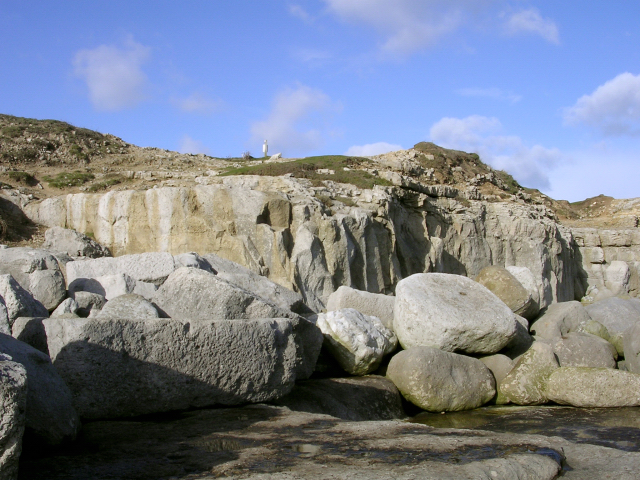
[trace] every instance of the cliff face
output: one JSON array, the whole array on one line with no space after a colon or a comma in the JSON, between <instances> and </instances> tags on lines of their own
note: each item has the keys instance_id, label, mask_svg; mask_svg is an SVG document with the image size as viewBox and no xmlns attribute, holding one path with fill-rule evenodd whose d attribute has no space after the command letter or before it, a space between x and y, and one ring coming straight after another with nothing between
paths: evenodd
<instances>
[{"instance_id":1,"label":"cliff face","mask_svg":"<svg viewBox=\"0 0 640 480\"><path fill-rule=\"evenodd\" d=\"M313 187L309 180L283 177L236 176L212 179L213 184L179 188L165 187L139 191L112 191L105 194L70 194L27 205L24 212L34 221L49 226L60 226L91 234L116 255L149 251L216 253L301 292L310 306L322 309L329 294L342 285L373 292L392 293L399 279L418 272L439 272L463 274L473 278L484 267L490 265L527 266L537 279L542 305L581 297L586 287L575 278L586 278L571 231L556 222L546 206L475 200L473 193L455 197L447 188L432 187L426 194L405 188L376 186L372 189L359 189L350 185L327 182L322 187Z\"/></svg>"}]
</instances>

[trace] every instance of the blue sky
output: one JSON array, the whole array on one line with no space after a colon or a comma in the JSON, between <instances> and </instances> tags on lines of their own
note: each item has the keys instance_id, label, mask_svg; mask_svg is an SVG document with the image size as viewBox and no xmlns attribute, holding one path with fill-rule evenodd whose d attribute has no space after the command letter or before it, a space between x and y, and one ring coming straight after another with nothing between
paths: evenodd
<instances>
[{"instance_id":1,"label":"blue sky","mask_svg":"<svg viewBox=\"0 0 640 480\"><path fill-rule=\"evenodd\" d=\"M239 0L123 2L0 0L0 114L56 119L118 136L134 144L223 157L240 155L244 150L260 156L263 139L269 139L269 154L280 152L287 157L326 154L375 154L429 140L446 147L478 152L486 163L513 174L523 185L539 189L557 199L579 200L602 193L619 198L640 197L640 2L623 0L569 2L505 0Z\"/></svg>"}]
</instances>

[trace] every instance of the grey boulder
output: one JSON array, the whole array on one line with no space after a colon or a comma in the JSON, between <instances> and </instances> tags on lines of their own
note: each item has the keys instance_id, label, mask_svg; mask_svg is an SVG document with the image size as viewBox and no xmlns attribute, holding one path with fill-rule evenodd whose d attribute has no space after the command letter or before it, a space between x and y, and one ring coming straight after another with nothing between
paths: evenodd
<instances>
[{"instance_id":1,"label":"grey boulder","mask_svg":"<svg viewBox=\"0 0 640 480\"><path fill-rule=\"evenodd\" d=\"M0 333L11 334L11 325L8 314L6 306L4 299L0 295Z\"/></svg>"},{"instance_id":2,"label":"grey boulder","mask_svg":"<svg viewBox=\"0 0 640 480\"><path fill-rule=\"evenodd\" d=\"M223 320L133 319L48 319L44 322L50 354L55 366L73 393L73 402L81 417L91 419L112 418L209 406L218 404L229 405L270 401L289 393L297 380L308 378L313 371L323 338L316 326L303 319L261 319L238 321Z\"/></svg>"},{"instance_id":3,"label":"grey boulder","mask_svg":"<svg viewBox=\"0 0 640 480\"><path fill-rule=\"evenodd\" d=\"M73 407L71 392L52 364L48 356L28 345L8 335L0 334L0 353L8 355L16 362L23 365L27 374L27 402L26 425L28 431L39 441L47 445L58 445L64 442L74 440L80 428L80 423L77 413Z\"/></svg>"},{"instance_id":4,"label":"grey boulder","mask_svg":"<svg viewBox=\"0 0 640 480\"><path fill-rule=\"evenodd\" d=\"M56 258L47 251L23 247L0 249L0 274L11 274L14 279L49 311L53 311L66 296L66 286L64 277Z\"/></svg>"},{"instance_id":5,"label":"grey boulder","mask_svg":"<svg viewBox=\"0 0 640 480\"><path fill-rule=\"evenodd\" d=\"M12 327L12 336L36 349L49 356L46 334L42 321L47 317L18 317L15 321Z\"/></svg>"},{"instance_id":6,"label":"grey boulder","mask_svg":"<svg viewBox=\"0 0 640 480\"><path fill-rule=\"evenodd\" d=\"M68 287L70 295L75 296L76 292L82 291L99 294L105 297L105 299L109 300L118 296L133 293L137 285L137 281L125 273L113 274L89 278L77 278L70 282Z\"/></svg>"},{"instance_id":7,"label":"grey boulder","mask_svg":"<svg viewBox=\"0 0 640 480\"><path fill-rule=\"evenodd\" d=\"M625 362L625 366L628 371L633 373L640 374L640 323L637 323L625 331L623 335L623 345Z\"/></svg>"},{"instance_id":8,"label":"grey boulder","mask_svg":"<svg viewBox=\"0 0 640 480\"><path fill-rule=\"evenodd\" d=\"M552 373L548 380L546 388L546 394L549 399L559 404L593 408L604 407L627 407L640 405L640 375L624 371L607 368L561 367Z\"/></svg>"},{"instance_id":9,"label":"grey boulder","mask_svg":"<svg viewBox=\"0 0 640 480\"><path fill-rule=\"evenodd\" d=\"M57 226L55 226L46 230L45 237L42 248L51 251L64 253L72 257L87 257L92 258L107 257L111 257L111 253L109 249L100 244L86 235L71 229L67 229Z\"/></svg>"},{"instance_id":10,"label":"grey boulder","mask_svg":"<svg viewBox=\"0 0 640 480\"><path fill-rule=\"evenodd\" d=\"M558 360L560 367L571 367L616 368L618 355L615 347L607 341L597 336L583 333L571 332L556 341L552 346L554 352Z\"/></svg>"},{"instance_id":11,"label":"grey boulder","mask_svg":"<svg viewBox=\"0 0 640 480\"><path fill-rule=\"evenodd\" d=\"M585 307L588 313L593 320L597 321L606 327L612 337L618 334L622 334L629 328L640 322L640 311L633 301L615 297L611 297L594 303Z\"/></svg>"},{"instance_id":12,"label":"grey boulder","mask_svg":"<svg viewBox=\"0 0 640 480\"><path fill-rule=\"evenodd\" d=\"M528 290L524 288L520 281L505 268L498 266L488 266L481 270L474 280L486 287L505 303L514 313L528 319L533 319L539 310L538 304L533 299Z\"/></svg>"},{"instance_id":13,"label":"grey boulder","mask_svg":"<svg viewBox=\"0 0 640 480\"><path fill-rule=\"evenodd\" d=\"M517 322L515 314L497 297L483 286L466 277L455 275L438 273L414 274L402 280L397 285L394 312L394 330L400 343L405 349L417 346L432 346L449 352L480 353L489 354L496 353L508 344L517 333Z\"/></svg>"},{"instance_id":14,"label":"grey boulder","mask_svg":"<svg viewBox=\"0 0 640 480\"><path fill-rule=\"evenodd\" d=\"M497 387L514 367L516 363L509 357L502 354L496 354L479 358L480 361L490 370L494 377L496 385ZM510 400L506 397L497 389L495 398L494 401L498 405L510 403Z\"/></svg>"},{"instance_id":15,"label":"grey boulder","mask_svg":"<svg viewBox=\"0 0 640 480\"><path fill-rule=\"evenodd\" d=\"M377 294L359 290L346 286L340 286L337 290L330 295L327 302L327 311L334 311L346 308L352 308L366 315L376 317L380 319L386 328L393 330L393 321L395 297L382 294Z\"/></svg>"},{"instance_id":16,"label":"grey boulder","mask_svg":"<svg viewBox=\"0 0 640 480\"><path fill-rule=\"evenodd\" d=\"M171 274L153 297L153 303L165 314L172 318L207 319L245 319L286 317L291 318L298 317L294 313L281 308L269 301L224 280L212 273L203 270L185 267L181 267Z\"/></svg>"},{"instance_id":17,"label":"grey boulder","mask_svg":"<svg viewBox=\"0 0 640 480\"><path fill-rule=\"evenodd\" d=\"M97 311L101 310L107 301L103 295L92 292L80 291L70 293L71 297L75 300L78 306L76 313L82 317L88 317L93 310Z\"/></svg>"},{"instance_id":18,"label":"grey boulder","mask_svg":"<svg viewBox=\"0 0 640 480\"><path fill-rule=\"evenodd\" d=\"M51 318L59 317L71 314L76 314L78 307L78 303L72 298L66 298L51 314Z\"/></svg>"},{"instance_id":19,"label":"grey boulder","mask_svg":"<svg viewBox=\"0 0 640 480\"><path fill-rule=\"evenodd\" d=\"M3 300L6 308L9 326L10 328L16 318L23 316L33 316L48 317L49 313L46 308L16 281L10 274L0 275L0 296ZM11 334L10 330L2 333Z\"/></svg>"},{"instance_id":20,"label":"grey boulder","mask_svg":"<svg viewBox=\"0 0 640 480\"><path fill-rule=\"evenodd\" d=\"M397 353L391 360L387 369L387 376L409 402L427 411L436 412L468 410L479 407L492 399L495 393L495 380L490 370L479 360L429 347L414 347Z\"/></svg>"},{"instance_id":21,"label":"grey boulder","mask_svg":"<svg viewBox=\"0 0 640 480\"><path fill-rule=\"evenodd\" d=\"M113 298L106 303L95 318L111 318L115 319L119 318L132 319L159 318L158 312L151 302L141 296L133 294L127 294Z\"/></svg>"},{"instance_id":22,"label":"grey boulder","mask_svg":"<svg viewBox=\"0 0 640 480\"><path fill-rule=\"evenodd\" d=\"M570 332L577 330L581 324L588 322L591 318L583 305L577 301L570 301L553 304L546 308L541 315L530 327L530 332L538 337L550 340L557 339Z\"/></svg>"},{"instance_id":23,"label":"grey boulder","mask_svg":"<svg viewBox=\"0 0 640 480\"><path fill-rule=\"evenodd\" d=\"M27 391L27 372L21 364L11 361L9 356L0 354L0 480L17 480L18 474L19 459L22 448L22 440L25 427L25 418Z\"/></svg>"}]
</instances>

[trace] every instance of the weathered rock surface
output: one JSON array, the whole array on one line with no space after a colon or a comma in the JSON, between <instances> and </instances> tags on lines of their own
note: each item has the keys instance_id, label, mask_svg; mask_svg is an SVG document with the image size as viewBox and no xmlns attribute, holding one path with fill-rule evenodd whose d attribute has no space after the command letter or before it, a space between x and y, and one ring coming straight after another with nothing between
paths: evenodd
<instances>
[{"instance_id":1,"label":"weathered rock surface","mask_svg":"<svg viewBox=\"0 0 640 480\"><path fill-rule=\"evenodd\" d=\"M8 335L0 334L0 353L8 355L16 362L23 365L27 374L27 401L26 422L27 432L33 435L35 439L48 445L57 445L67 441L74 440L80 428L80 422L77 414L73 407L71 394L67 386L51 363L48 356L28 345Z\"/></svg>"},{"instance_id":2,"label":"weathered rock surface","mask_svg":"<svg viewBox=\"0 0 640 480\"><path fill-rule=\"evenodd\" d=\"M498 386L500 393L514 403L520 405L536 405L548 402L546 394L546 385L549 377L559 366L551 346L541 342L534 342L530 349L520 358L514 367L507 375Z\"/></svg>"},{"instance_id":3,"label":"weathered rock surface","mask_svg":"<svg viewBox=\"0 0 640 480\"><path fill-rule=\"evenodd\" d=\"M0 296L4 301L7 313L9 328L17 318L23 316L37 316L48 317L48 310L27 291L21 287L15 279L9 274L0 275ZM8 332L0 332L10 334L10 327ZM0 324L1 329L3 324Z\"/></svg>"},{"instance_id":4,"label":"weathered rock surface","mask_svg":"<svg viewBox=\"0 0 640 480\"><path fill-rule=\"evenodd\" d=\"M536 279L536 278L528 267L514 266L506 266L507 271L513 275L527 291L531 296L532 300L539 309L541 294L543 290L542 282Z\"/></svg>"},{"instance_id":5,"label":"weathered rock surface","mask_svg":"<svg viewBox=\"0 0 640 480\"><path fill-rule=\"evenodd\" d=\"M520 435L489 432L475 432L436 430L426 426L397 421L348 422L324 415L290 411L284 408L257 405L243 408L225 408L191 411L155 422L108 421L88 423L85 428L86 439L70 461L69 456L33 458L21 465L27 478L45 478L49 480L104 480L116 478L188 478L297 479L324 480L329 478L363 480L395 479L456 480L494 479L499 480L552 480L560 473L564 450L571 446L574 456L590 447L572 444L557 437L550 439L537 435ZM633 465L617 455L615 449L592 447L584 457L595 458L609 451L626 467ZM625 471L616 464L602 470L615 473ZM583 476L588 469L576 469ZM566 462L573 466L573 456Z\"/></svg>"},{"instance_id":6,"label":"weathered rock surface","mask_svg":"<svg viewBox=\"0 0 640 480\"><path fill-rule=\"evenodd\" d=\"M551 340L559 338L570 332L575 331L583 324L591 320L591 318L583 305L577 301L571 301L551 305L544 310L542 314L530 327L530 332L535 335L542 338Z\"/></svg>"},{"instance_id":7,"label":"weathered rock surface","mask_svg":"<svg viewBox=\"0 0 640 480\"><path fill-rule=\"evenodd\" d=\"M494 377L496 387L501 384L504 379L516 364L512 359L505 355L499 354L492 355L479 358L480 361L490 370ZM494 399L495 403L499 405L510 403L510 400L501 393L497 387L496 390L496 396Z\"/></svg>"},{"instance_id":8,"label":"weathered rock surface","mask_svg":"<svg viewBox=\"0 0 640 480\"><path fill-rule=\"evenodd\" d=\"M215 184L188 188L158 188L145 191L114 191L103 194L74 194L27 205L24 210L34 221L93 233L96 240L118 255L161 251L176 254L187 252L210 252L241 264L285 286L295 286L311 309L320 311L330 294L341 284L375 293L392 293L399 280L412 274L428 271L452 273L474 277L487 265L527 265L540 288L540 306L545 307L553 301L568 301L584 294L574 292L574 278L576 274L575 247L570 230L558 224L546 206L470 200L464 205L457 199L420 193L397 187L379 187L369 190L341 184L313 188L307 179L274 177L238 176L216 178ZM357 206L328 209L315 195L324 192L330 195L348 197L357 202Z\"/></svg>"},{"instance_id":9,"label":"weathered rock surface","mask_svg":"<svg viewBox=\"0 0 640 480\"><path fill-rule=\"evenodd\" d=\"M394 330L400 343L405 349L416 346L432 346L450 352L482 353L489 354L496 353L506 346L516 333L517 323L515 315L505 304L486 288L468 278L456 275L431 273L429 274L416 274L399 282L396 292L396 300L394 314Z\"/></svg>"},{"instance_id":10,"label":"weathered rock surface","mask_svg":"<svg viewBox=\"0 0 640 480\"><path fill-rule=\"evenodd\" d=\"M42 321L47 317L18 317L12 327L12 336L19 340L49 356L46 334Z\"/></svg>"},{"instance_id":11,"label":"weathered rock surface","mask_svg":"<svg viewBox=\"0 0 640 480\"><path fill-rule=\"evenodd\" d=\"M352 308L366 315L373 316L379 318L387 329L393 330L393 317L395 297L387 295L371 293L359 290L346 286L340 286L337 290L330 295L326 307L328 311L334 311L346 308Z\"/></svg>"},{"instance_id":12,"label":"weathered rock surface","mask_svg":"<svg viewBox=\"0 0 640 480\"><path fill-rule=\"evenodd\" d=\"M77 278L70 282L68 287L70 295L75 296L76 293L81 291L93 293L103 296L107 300L120 296L133 293L137 284L136 280L124 273L113 274L89 278Z\"/></svg>"},{"instance_id":13,"label":"weathered rock surface","mask_svg":"<svg viewBox=\"0 0 640 480\"><path fill-rule=\"evenodd\" d=\"M425 410L433 412L456 411L476 408L491 400L495 393L495 381L492 373L482 362L477 359L443 351L430 347L414 347L397 353L391 360L387 369L387 377L391 379L401 393L408 401Z\"/></svg>"},{"instance_id":14,"label":"weathered rock surface","mask_svg":"<svg viewBox=\"0 0 640 480\"><path fill-rule=\"evenodd\" d=\"M245 267L236 263L222 258L214 254L206 254L203 258L215 272L217 276L225 280L272 302L281 308L298 313L303 313L308 310L304 304L302 295L278 284L261 275L257 274Z\"/></svg>"},{"instance_id":15,"label":"weathered rock surface","mask_svg":"<svg viewBox=\"0 0 640 480\"><path fill-rule=\"evenodd\" d=\"M581 367L604 368L616 368L618 355L615 347L607 341L597 336L582 333L572 332L563 337L552 345L553 350L558 360L560 367Z\"/></svg>"},{"instance_id":16,"label":"weathered rock surface","mask_svg":"<svg viewBox=\"0 0 640 480\"><path fill-rule=\"evenodd\" d=\"M65 280L56 258L47 251L29 248L17 247L0 250L0 274L9 274L26 290L37 300L44 305L47 310L52 311L66 296L66 289Z\"/></svg>"},{"instance_id":17,"label":"weathered rock surface","mask_svg":"<svg viewBox=\"0 0 640 480\"><path fill-rule=\"evenodd\" d=\"M539 310L537 303L533 300L529 292L506 268L497 266L489 266L481 270L479 274L475 277L475 281L486 287L508 306L516 314L528 319L533 319Z\"/></svg>"},{"instance_id":18,"label":"weathered rock surface","mask_svg":"<svg viewBox=\"0 0 640 480\"><path fill-rule=\"evenodd\" d=\"M72 298L67 298L49 315L53 318L60 317L64 315L71 314L75 314L78 309L78 303Z\"/></svg>"},{"instance_id":19,"label":"weathered rock surface","mask_svg":"<svg viewBox=\"0 0 640 480\"><path fill-rule=\"evenodd\" d=\"M151 302L138 295L132 294L118 296L112 299L107 302L95 318L104 318L119 319L117 318L132 319L159 318L158 312Z\"/></svg>"},{"instance_id":20,"label":"weathered rock surface","mask_svg":"<svg viewBox=\"0 0 640 480\"><path fill-rule=\"evenodd\" d=\"M286 406L292 410L329 415L346 420L359 421L386 420L405 417L400 394L391 380L375 375L360 377L315 379L298 382L292 391L287 395L275 401L275 405Z\"/></svg>"},{"instance_id":21,"label":"weathered rock surface","mask_svg":"<svg viewBox=\"0 0 640 480\"><path fill-rule=\"evenodd\" d=\"M4 298L0 295L0 333L11 334L11 325L8 314Z\"/></svg>"},{"instance_id":22,"label":"weathered rock surface","mask_svg":"<svg viewBox=\"0 0 640 480\"><path fill-rule=\"evenodd\" d=\"M636 323L624 332L623 337L623 346L625 362L625 367L628 371L636 374L640 374L640 323Z\"/></svg>"},{"instance_id":23,"label":"weathered rock surface","mask_svg":"<svg viewBox=\"0 0 640 480\"><path fill-rule=\"evenodd\" d=\"M73 401L81 417L94 419L119 417L178 410L220 404L229 405L269 401L287 394L293 387L295 381L309 377L313 371L322 341L322 334L313 324L301 319L268 319L243 321L156 319L147 318L143 320L111 319L49 319L44 322L52 361L73 392Z\"/></svg>"},{"instance_id":24,"label":"weathered rock surface","mask_svg":"<svg viewBox=\"0 0 640 480\"><path fill-rule=\"evenodd\" d=\"M78 291L76 292L70 292L70 296L76 301L78 305L77 314L82 317L88 317L93 310L99 311L103 307L107 300L104 296L93 292Z\"/></svg>"},{"instance_id":25,"label":"weathered rock surface","mask_svg":"<svg viewBox=\"0 0 640 480\"><path fill-rule=\"evenodd\" d=\"M18 476L19 459L22 449L22 441L25 425L25 417L27 393L27 372L21 364L11 361L8 356L0 354L0 480L17 480Z\"/></svg>"},{"instance_id":26,"label":"weathered rock surface","mask_svg":"<svg viewBox=\"0 0 640 480\"><path fill-rule=\"evenodd\" d=\"M365 375L376 370L385 355L392 353L397 348L397 339L394 333L385 327L377 317L368 316L352 308L347 308L340 310L317 314L316 324L323 334L325 339L325 345L344 370L353 375Z\"/></svg>"},{"instance_id":27,"label":"weathered rock surface","mask_svg":"<svg viewBox=\"0 0 640 480\"><path fill-rule=\"evenodd\" d=\"M207 319L237 319L276 318L281 317L294 318L298 315L279 307L269 301L224 280L212 273L198 269L181 267L170 275L153 297L153 303L167 315L172 318Z\"/></svg>"},{"instance_id":28,"label":"weathered rock surface","mask_svg":"<svg viewBox=\"0 0 640 480\"><path fill-rule=\"evenodd\" d=\"M635 307L635 303L631 301L614 297L599 301L585 307L586 310L592 319L599 322L606 327L610 335L622 334L629 328L640 322L640 311Z\"/></svg>"},{"instance_id":29,"label":"weathered rock surface","mask_svg":"<svg viewBox=\"0 0 640 480\"><path fill-rule=\"evenodd\" d=\"M48 229L45 233L45 239L42 246L43 249L55 252L61 252L73 257L87 257L91 258L110 257L111 253L108 248L101 245L86 235L73 230L56 226Z\"/></svg>"},{"instance_id":30,"label":"weathered rock surface","mask_svg":"<svg viewBox=\"0 0 640 480\"><path fill-rule=\"evenodd\" d=\"M529 324L528 320L516 314L515 316L517 322L516 329L516 333L502 351L504 354L513 359L520 356L530 348L535 339L529 332Z\"/></svg>"},{"instance_id":31,"label":"weathered rock surface","mask_svg":"<svg viewBox=\"0 0 640 480\"><path fill-rule=\"evenodd\" d=\"M549 399L559 404L593 408L602 407L612 407L635 406L640 405L640 375L628 372L606 368L566 367L561 367L553 372L547 381L546 394Z\"/></svg>"}]
</instances>

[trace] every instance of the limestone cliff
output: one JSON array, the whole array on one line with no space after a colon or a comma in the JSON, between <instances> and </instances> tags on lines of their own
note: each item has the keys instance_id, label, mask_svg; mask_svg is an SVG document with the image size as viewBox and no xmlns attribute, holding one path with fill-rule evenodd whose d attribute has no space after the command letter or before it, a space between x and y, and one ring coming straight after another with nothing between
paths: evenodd
<instances>
[{"instance_id":1,"label":"limestone cliff","mask_svg":"<svg viewBox=\"0 0 640 480\"><path fill-rule=\"evenodd\" d=\"M421 272L442 272L463 274L472 277L487 265L524 266L530 268L537 280L542 305L582 297L584 287L573 280L580 277L577 247L570 230L557 223L552 212L543 205L476 200L473 188L462 195L449 187L430 186L421 192L411 188L375 186L369 190L326 181L315 188L309 180L289 177L232 176L211 178L206 185L115 191L102 194L79 193L50 198L25 206L25 212L35 223L70 228L92 235L116 255L149 251L216 253L246 266L281 284L300 291L311 308L322 309L329 294L342 285L373 292L392 293L398 281L411 274Z\"/></svg>"}]
</instances>

